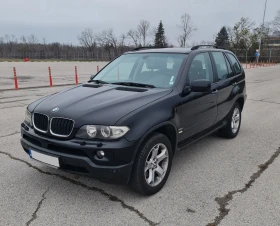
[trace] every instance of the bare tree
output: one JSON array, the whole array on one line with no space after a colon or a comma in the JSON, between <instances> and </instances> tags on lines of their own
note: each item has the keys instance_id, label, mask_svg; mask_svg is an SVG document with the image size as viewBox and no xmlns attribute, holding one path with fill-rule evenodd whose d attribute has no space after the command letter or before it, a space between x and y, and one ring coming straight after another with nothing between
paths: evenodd
<instances>
[{"instance_id":1,"label":"bare tree","mask_svg":"<svg viewBox=\"0 0 280 226\"><path fill-rule=\"evenodd\" d=\"M100 46L103 46L108 45L114 47L112 48L117 48L118 40L112 28L110 28L110 29L102 31L102 32L96 35L96 39Z\"/></svg>"},{"instance_id":2,"label":"bare tree","mask_svg":"<svg viewBox=\"0 0 280 226\"><path fill-rule=\"evenodd\" d=\"M127 34L127 37L131 39L132 40L135 47L138 47L139 46L141 42L139 33L138 32L138 31L131 29L130 29Z\"/></svg>"},{"instance_id":3,"label":"bare tree","mask_svg":"<svg viewBox=\"0 0 280 226\"><path fill-rule=\"evenodd\" d=\"M118 45L121 51L121 53L124 51L126 39L127 39L127 35L123 34L120 36L119 42L118 40Z\"/></svg>"},{"instance_id":4,"label":"bare tree","mask_svg":"<svg viewBox=\"0 0 280 226\"><path fill-rule=\"evenodd\" d=\"M145 20L141 20L138 26L137 30L140 37L142 41L142 46L146 46L147 42L147 39L150 33L150 22Z\"/></svg>"},{"instance_id":5,"label":"bare tree","mask_svg":"<svg viewBox=\"0 0 280 226\"><path fill-rule=\"evenodd\" d=\"M2 37L0 37L0 52L2 58L4 55L4 38Z\"/></svg>"},{"instance_id":6,"label":"bare tree","mask_svg":"<svg viewBox=\"0 0 280 226\"><path fill-rule=\"evenodd\" d=\"M29 47L35 52L36 50L37 45L39 42L39 41L35 35L31 34L31 35L27 37Z\"/></svg>"},{"instance_id":7,"label":"bare tree","mask_svg":"<svg viewBox=\"0 0 280 226\"><path fill-rule=\"evenodd\" d=\"M50 45L49 49L52 51L53 51L54 56L59 59L61 58L61 44L58 42L52 42L54 43L50 43Z\"/></svg>"},{"instance_id":8,"label":"bare tree","mask_svg":"<svg viewBox=\"0 0 280 226\"><path fill-rule=\"evenodd\" d=\"M6 42L6 43L10 43L11 42L16 43L17 41L17 37L16 39L15 35L11 35L5 34L4 39Z\"/></svg>"},{"instance_id":9,"label":"bare tree","mask_svg":"<svg viewBox=\"0 0 280 226\"><path fill-rule=\"evenodd\" d=\"M48 50L47 49L47 45L48 45L47 41L45 37L42 38L42 43L44 51Z\"/></svg>"},{"instance_id":10,"label":"bare tree","mask_svg":"<svg viewBox=\"0 0 280 226\"><path fill-rule=\"evenodd\" d=\"M150 35L150 38L151 36L153 40L154 39L158 29L157 27L152 27L154 28L150 29L150 33L149 31Z\"/></svg>"},{"instance_id":11,"label":"bare tree","mask_svg":"<svg viewBox=\"0 0 280 226\"><path fill-rule=\"evenodd\" d=\"M93 51L95 49L96 45L96 38L95 34L94 34L92 29L88 28L87 28L83 31L82 31L81 35L78 36L78 39L81 45L84 47L88 48L89 51Z\"/></svg>"},{"instance_id":12,"label":"bare tree","mask_svg":"<svg viewBox=\"0 0 280 226\"><path fill-rule=\"evenodd\" d=\"M17 42L17 37L16 39L15 35L10 35L6 34L4 37L4 41L6 42L8 49L9 52L12 52L13 50L13 48Z\"/></svg>"},{"instance_id":13,"label":"bare tree","mask_svg":"<svg viewBox=\"0 0 280 226\"><path fill-rule=\"evenodd\" d=\"M42 39L42 43L43 45L47 45L47 40L44 36Z\"/></svg>"},{"instance_id":14,"label":"bare tree","mask_svg":"<svg viewBox=\"0 0 280 226\"><path fill-rule=\"evenodd\" d=\"M21 37L20 35L19 41L24 44L27 44L27 37L23 35Z\"/></svg>"},{"instance_id":15,"label":"bare tree","mask_svg":"<svg viewBox=\"0 0 280 226\"><path fill-rule=\"evenodd\" d=\"M179 25L177 25L181 32L181 33L178 38L178 42L181 47L186 47L187 43L187 41L191 36L193 32L197 30L194 24L192 23L191 18L189 14L186 13L181 16L181 24Z\"/></svg>"},{"instance_id":16,"label":"bare tree","mask_svg":"<svg viewBox=\"0 0 280 226\"><path fill-rule=\"evenodd\" d=\"M39 40L37 38L34 34L32 34L29 36L28 36L27 40L28 38L28 43L31 44L38 44L39 42Z\"/></svg>"},{"instance_id":17,"label":"bare tree","mask_svg":"<svg viewBox=\"0 0 280 226\"><path fill-rule=\"evenodd\" d=\"M118 41L118 40L112 28L110 28L110 29L102 31L102 32L96 35L96 39L99 45L104 48L107 52L109 56L109 59L112 59L112 53L111 51L112 49L116 56L117 55Z\"/></svg>"},{"instance_id":18,"label":"bare tree","mask_svg":"<svg viewBox=\"0 0 280 226\"><path fill-rule=\"evenodd\" d=\"M111 28L107 30L107 36L106 36L108 44L111 44L109 45L113 46L113 47L116 52L118 45L118 39L114 33L113 29Z\"/></svg>"}]
</instances>

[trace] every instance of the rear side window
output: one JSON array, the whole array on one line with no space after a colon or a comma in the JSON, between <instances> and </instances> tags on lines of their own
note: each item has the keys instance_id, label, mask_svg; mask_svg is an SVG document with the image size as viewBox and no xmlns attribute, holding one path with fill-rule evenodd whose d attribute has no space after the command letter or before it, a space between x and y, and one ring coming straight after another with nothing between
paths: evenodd
<instances>
[{"instance_id":1,"label":"rear side window","mask_svg":"<svg viewBox=\"0 0 280 226\"><path fill-rule=\"evenodd\" d=\"M212 53L215 63L217 71L218 78L219 80L223 80L228 78L230 77L229 74L226 60L222 52L212 52Z\"/></svg>"},{"instance_id":2,"label":"rear side window","mask_svg":"<svg viewBox=\"0 0 280 226\"><path fill-rule=\"evenodd\" d=\"M229 62L227 58L226 57L226 61L228 69L229 74L228 77L233 77L234 75L234 73Z\"/></svg>"},{"instance_id":3,"label":"rear side window","mask_svg":"<svg viewBox=\"0 0 280 226\"><path fill-rule=\"evenodd\" d=\"M232 63L234 69L236 74L240 74L242 70L241 71L241 67L237 60L232 54L228 53L227 54L227 55Z\"/></svg>"}]
</instances>

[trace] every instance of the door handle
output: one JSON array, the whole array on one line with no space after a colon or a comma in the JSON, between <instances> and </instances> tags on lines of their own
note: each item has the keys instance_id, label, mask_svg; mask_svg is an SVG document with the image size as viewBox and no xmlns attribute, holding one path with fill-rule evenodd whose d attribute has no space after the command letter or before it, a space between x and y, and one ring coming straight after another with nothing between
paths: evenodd
<instances>
[{"instance_id":1,"label":"door handle","mask_svg":"<svg viewBox=\"0 0 280 226\"><path fill-rule=\"evenodd\" d=\"M232 86L236 86L238 84L236 82L232 84Z\"/></svg>"},{"instance_id":2,"label":"door handle","mask_svg":"<svg viewBox=\"0 0 280 226\"><path fill-rule=\"evenodd\" d=\"M218 93L218 90L214 90L213 89L212 94L214 94Z\"/></svg>"}]
</instances>

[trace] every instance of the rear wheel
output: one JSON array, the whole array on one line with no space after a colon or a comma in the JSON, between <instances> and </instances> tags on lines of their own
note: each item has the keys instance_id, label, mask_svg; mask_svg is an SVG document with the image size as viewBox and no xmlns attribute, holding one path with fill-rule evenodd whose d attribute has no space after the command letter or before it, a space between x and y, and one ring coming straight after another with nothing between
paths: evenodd
<instances>
[{"instance_id":1,"label":"rear wheel","mask_svg":"<svg viewBox=\"0 0 280 226\"><path fill-rule=\"evenodd\" d=\"M230 138L234 138L238 135L241 124L241 109L239 103L235 103L229 115L227 125L226 127L220 130L219 129L219 134L223 137Z\"/></svg>"},{"instance_id":2,"label":"rear wheel","mask_svg":"<svg viewBox=\"0 0 280 226\"><path fill-rule=\"evenodd\" d=\"M157 193L163 187L166 182L170 172L173 154L172 153L172 148L169 139L165 135L158 133L154 133L149 139L145 141L136 158L135 161L130 183L131 187L137 192L141 194L147 195L151 195Z\"/></svg>"}]
</instances>

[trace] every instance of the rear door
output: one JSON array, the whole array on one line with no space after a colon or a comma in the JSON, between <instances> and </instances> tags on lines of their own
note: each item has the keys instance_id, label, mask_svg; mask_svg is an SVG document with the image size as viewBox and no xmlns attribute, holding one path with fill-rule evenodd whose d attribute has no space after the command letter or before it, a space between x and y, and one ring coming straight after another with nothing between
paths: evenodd
<instances>
[{"instance_id":1,"label":"rear door","mask_svg":"<svg viewBox=\"0 0 280 226\"><path fill-rule=\"evenodd\" d=\"M236 78L236 82L237 84L245 79L245 75L244 71L241 66L239 62L236 57L237 56L235 56L231 53L226 53L227 58L230 60L231 64L235 74Z\"/></svg>"},{"instance_id":2,"label":"rear door","mask_svg":"<svg viewBox=\"0 0 280 226\"><path fill-rule=\"evenodd\" d=\"M218 113L217 116L217 123L221 120L228 114L231 109L232 105L232 99L235 98L231 95L234 87L236 83L236 77L232 67L229 61L222 51L212 51L211 53L214 64L217 82L215 84L217 91L218 89L217 106Z\"/></svg>"}]
</instances>

